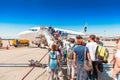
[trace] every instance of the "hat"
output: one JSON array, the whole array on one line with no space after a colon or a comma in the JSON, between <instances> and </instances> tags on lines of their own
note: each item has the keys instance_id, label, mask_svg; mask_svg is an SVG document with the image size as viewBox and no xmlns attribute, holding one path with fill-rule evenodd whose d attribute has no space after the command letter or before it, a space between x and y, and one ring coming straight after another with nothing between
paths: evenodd
<instances>
[{"instance_id":1,"label":"hat","mask_svg":"<svg viewBox=\"0 0 120 80\"><path fill-rule=\"evenodd\" d=\"M76 35L76 39L83 39L82 36L78 35Z\"/></svg>"}]
</instances>

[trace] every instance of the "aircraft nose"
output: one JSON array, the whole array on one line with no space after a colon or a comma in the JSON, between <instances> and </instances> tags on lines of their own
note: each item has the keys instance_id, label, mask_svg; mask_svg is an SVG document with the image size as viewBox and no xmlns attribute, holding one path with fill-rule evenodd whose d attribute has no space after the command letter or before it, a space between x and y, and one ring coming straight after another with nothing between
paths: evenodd
<instances>
[{"instance_id":1,"label":"aircraft nose","mask_svg":"<svg viewBox=\"0 0 120 80\"><path fill-rule=\"evenodd\" d=\"M35 35L33 33L28 31L25 31L18 34L18 36L19 39L28 39L32 37L33 36Z\"/></svg>"},{"instance_id":2,"label":"aircraft nose","mask_svg":"<svg viewBox=\"0 0 120 80\"><path fill-rule=\"evenodd\" d=\"M28 34L30 32L25 31L24 32L20 32L18 35L18 37L22 37Z\"/></svg>"}]
</instances>

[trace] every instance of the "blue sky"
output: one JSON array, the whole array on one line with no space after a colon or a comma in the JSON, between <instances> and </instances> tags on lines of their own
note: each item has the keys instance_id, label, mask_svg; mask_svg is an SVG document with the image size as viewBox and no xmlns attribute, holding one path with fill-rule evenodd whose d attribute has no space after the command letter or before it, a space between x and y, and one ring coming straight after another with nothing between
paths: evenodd
<instances>
[{"instance_id":1,"label":"blue sky","mask_svg":"<svg viewBox=\"0 0 120 80\"><path fill-rule=\"evenodd\" d=\"M29 28L43 25L48 26L46 25L51 25L54 27L62 28L71 30L78 31L82 30L85 23L87 22L88 24L88 28L87 33L91 33L99 35L110 34L120 34L120 1L118 0L0 0L0 36L5 37L16 37L18 33L25 30Z\"/></svg>"}]
</instances>

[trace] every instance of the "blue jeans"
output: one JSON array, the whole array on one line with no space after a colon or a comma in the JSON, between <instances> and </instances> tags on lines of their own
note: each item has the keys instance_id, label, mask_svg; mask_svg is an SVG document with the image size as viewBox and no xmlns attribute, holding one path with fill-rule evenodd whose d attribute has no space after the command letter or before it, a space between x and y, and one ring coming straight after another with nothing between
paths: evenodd
<instances>
[{"instance_id":1,"label":"blue jeans","mask_svg":"<svg viewBox=\"0 0 120 80\"><path fill-rule=\"evenodd\" d=\"M77 67L77 79L75 80L88 80L88 75L87 71L84 70L83 64L78 64Z\"/></svg>"}]
</instances>

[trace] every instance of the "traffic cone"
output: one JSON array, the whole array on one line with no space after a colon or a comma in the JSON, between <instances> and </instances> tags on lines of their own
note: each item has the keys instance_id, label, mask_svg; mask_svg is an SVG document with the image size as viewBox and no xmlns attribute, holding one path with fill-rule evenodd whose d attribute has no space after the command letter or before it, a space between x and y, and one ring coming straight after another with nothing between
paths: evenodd
<instances>
[{"instance_id":1,"label":"traffic cone","mask_svg":"<svg viewBox=\"0 0 120 80\"><path fill-rule=\"evenodd\" d=\"M6 49L9 50L9 46L7 44Z\"/></svg>"}]
</instances>

